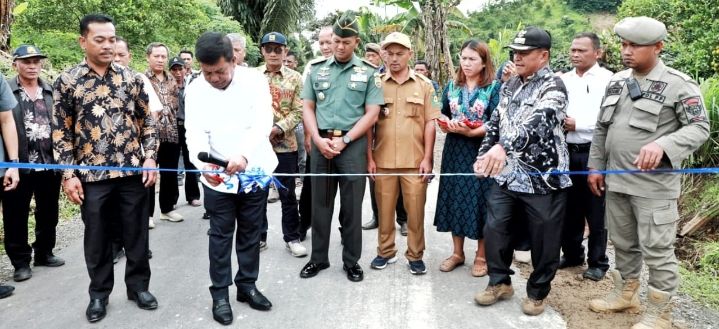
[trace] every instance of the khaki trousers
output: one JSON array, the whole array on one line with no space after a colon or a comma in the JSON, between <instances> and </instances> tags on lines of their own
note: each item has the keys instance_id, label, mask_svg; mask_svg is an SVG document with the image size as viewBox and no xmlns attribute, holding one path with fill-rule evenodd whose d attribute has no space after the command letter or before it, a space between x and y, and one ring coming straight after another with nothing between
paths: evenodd
<instances>
[{"instance_id":1,"label":"khaki trousers","mask_svg":"<svg viewBox=\"0 0 719 329\"><path fill-rule=\"evenodd\" d=\"M615 253L616 267L624 279L639 279L641 271L643 259L649 269L649 285L656 289L673 294L676 292L679 283L678 264L674 251L678 217L677 204L677 199L651 199L615 192L607 192L606 199L606 221L610 239L615 247Z\"/></svg>"},{"instance_id":2,"label":"khaki trousers","mask_svg":"<svg viewBox=\"0 0 719 329\"><path fill-rule=\"evenodd\" d=\"M423 182L421 176L375 176L375 193L378 209L379 224L378 235L378 255L387 258L395 257L397 251L395 240L395 211L400 185L404 202L404 206L407 212L407 224L408 230L406 258L410 261L421 260L425 249L424 228L424 208L426 199L427 183ZM377 173L387 174L410 173L419 173L418 169L411 168L407 169L392 169L378 168Z\"/></svg>"}]
</instances>

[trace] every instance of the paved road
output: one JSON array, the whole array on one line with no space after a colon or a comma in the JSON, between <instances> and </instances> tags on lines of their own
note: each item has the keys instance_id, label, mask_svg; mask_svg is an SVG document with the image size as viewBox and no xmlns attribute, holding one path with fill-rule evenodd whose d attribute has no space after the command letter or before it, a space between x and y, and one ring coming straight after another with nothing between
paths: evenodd
<instances>
[{"instance_id":1,"label":"paved road","mask_svg":"<svg viewBox=\"0 0 719 329\"><path fill-rule=\"evenodd\" d=\"M474 278L469 274L471 261L449 274L438 271L439 263L452 252L449 234L436 232L432 224L435 206L432 202L427 207L425 260L429 270L425 276L411 276L404 258L381 271L370 270L369 263L376 253L377 230L364 231L361 264L365 270L365 281L358 283L348 282L341 268L341 247L336 228L330 250L331 267L312 279L300 279L298 273L309 258L294 258L285 250L281 232L279 202L268 206L270 222L269 249L261 254L261 266L258 286L274 305L270 312L255 311L245 304L232 301L235 320L232 327L253 328L289 327L294 328L565 328L566 324L559 314L549 308L540 317L529 317L522 314L520 307L524 292L524 281L518 274L513 278L516 294L512 299L487 308L479 307L473 301L474 293L486 286L487 278ZM67 265L56 269L36 268L32 280L14 284L17 289L12 297L0 300L0 328L221 328L211 316L206 233L209 223L201 218L203 209L182 205L177 210L187 218L183 223L158 222L156 228L150 232L153 253L151 290L161 303L156 311L143 311L126 299L123 282L124 260L115 268L116 288L110 299L107 318L96 324L86 323L84 312L88 301L87 286L89 282L82 253L82 238L57 254L67 260ZM438 181L430 184L430 202L436 200ZM397 238L400 254L404 253L405 239L398 234ZM366 197L364 208L365 219L372 214ZM465 254L473 255L473 243L468 243ZM236 289L231 288L232 297Z\"/></svg>"}]
</instances>

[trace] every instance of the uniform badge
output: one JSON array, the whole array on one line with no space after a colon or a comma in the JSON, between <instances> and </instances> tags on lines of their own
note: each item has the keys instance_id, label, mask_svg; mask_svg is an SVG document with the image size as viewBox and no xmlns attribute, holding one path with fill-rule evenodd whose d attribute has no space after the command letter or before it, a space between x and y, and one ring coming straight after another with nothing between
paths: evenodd
<instances>
[{"instance_id":1,"label":"uniform badge","mask_svg":"<svg viewBox=\"0 0 719 329\"><path fill-rule=\"evenodd\" d=\"M381 88L382 84L382 82L381 77L379 73L375 73L374 78L374 83L377 88Z\"/></svg>"},{"instance_id":2,"label":"uniform badge","mask_svg":"<svg viewBox=\"0 0 719 329\"><path fill-rule=\"evenodd\" d=\"M701 99L699 96L695 96L684 99L681 101L689 122L699 122L706 121L706 117L704 114L704 107Z\"/></svg>"},{"instance_id":3,"label":"uniform badge","mask_svg":"<svg viewBox=\"0 0 719 329\"><path fill-rule=\"evenodd\" d=\"M350 81L363 82L367 82L368 77L367 76L367 75L359 73L355 73L357 74L351 74L350 79Z\"/></svg>"},{"instance_id":4,"label":"uniform badge","mask_svg":"<svg viewBox=\"0 0 719 329\"><path fill-rule=\"evenodd\" d=\"M357 85L355 82L352 82L350 85L350 86L352 89L356 89Z\"/></svg>"},{"instance_id":5,"label":"uniform badge","mask_svg":"<svg viewBox=\"0 0 719 329\"><path fill-rule=\"evenodd\" d=\"M317 94L319 100L322 101L325 99L325 94L323 92L319 92L318 95Z\"/></svg>"},{"instance_id":6,"label":"uniform badge","mask_svg":"<svg viewBox=\"0 0 719 329\"><path fill-rule=\"evenodd\" d=\"M650 86L648 91L658 94L663 94L663 92L665 89L667 85L667 83L662 81L653 81Z\"/></svg>"},{"instance_id":7,"label":"uniform badge","mask_svg":"<svg viewBox=\"0 0 719 329\"><path fill-rule=\"evenodd\" d=\"M354 72L357 73L361 73L362 69L362 68L358 66L354 66L356 67L353 67Z\"/></svg>"},{"instance_id":8,"label":"uniform badge","mask_svg":"<svg viewBox=\"0 0 719 329\"><path fill-rule=\"evenodd\" d=\"M323 88L327 88L329 87L329 83L328 82L324 82L323 84L322 82L322 86Z\"/></svg>"},{"instance_id":9,"label":"uniform badge","mask_svg":"<svg viewBox=\"0 0 719 329\"><path fill-rule=\"evenodd\" d=\"M624 81L622 80L612 81L611 83L608 87L606 93L607 96L614 95L620 95L623 89L624 85Z\"/></svg>"}]
</instances>

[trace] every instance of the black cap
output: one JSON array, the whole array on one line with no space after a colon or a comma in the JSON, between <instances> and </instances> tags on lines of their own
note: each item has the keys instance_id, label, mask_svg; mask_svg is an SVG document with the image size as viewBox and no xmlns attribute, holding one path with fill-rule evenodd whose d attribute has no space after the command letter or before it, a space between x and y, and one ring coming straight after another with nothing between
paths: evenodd
<instances>
[{"instance_id":1,"label":"black cap","mask_svg":"<svg viewBox=\"0 0 719 329\"><path fill-rule=\"evenodd\" d=\"M42 58L47 58L47 56L43 54L39 48L32 45L23 44L17 47L13 53L13 60L18 59L37 57Z\"/></svg>"},{"instance_id":2,"label":"black cap","mask_svg":"<svg viewBox=\"0 0 719 329\"><path fill-rule=\"evenodd\" d=\"M287 41L285 36L283 34L276 32L269 32L264 35L261 40L260 46L261 44L261 46L268 43L274 43L287 46Z\"/></svg>"},{"instance_id":3,"label":"black cap","mask_svg":"<svg viewBox=\"0 0 719 329\"><path fill-rule=\"evenodd\" d=\"M171 70L173 66L180 65L184 67L186 64L186 62L182 59L179 57L173 57L169 63L168 67L169 67Z\"/></svg>"},{"instance_id":4,"label":"black cap","mask_svg":"<svg viewBox=\"0 0 719 329\"><path fill-rule=\"evenodd\" d=\"M540 48L547 49L551 49L551 36L549 32L543 29L537 27L529 26L524 29L517 34L510 45L508 47L515 50L527 50Z\"/></svg>"}]
</instances>

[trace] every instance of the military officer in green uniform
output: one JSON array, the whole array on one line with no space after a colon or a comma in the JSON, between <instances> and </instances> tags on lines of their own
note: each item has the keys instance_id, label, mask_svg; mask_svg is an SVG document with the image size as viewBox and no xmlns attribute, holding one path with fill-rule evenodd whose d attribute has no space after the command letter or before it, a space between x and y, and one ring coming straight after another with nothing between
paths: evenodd
<instances>
[{"instance_id":1,"label":"military officer in green uniform","mask_svg":"<svg viewBox=\"0 0 719 329\"><path fill-rule=\"evenodd\" d=\"M354 51L359 43L357 18L353 13L346 13L333 25L334 56L314 62L306 79L302 94L305 133L312 135L311 172L319 174L354 174L367 172L366 154L367 144L365 133L374 125L384 101L380 77L375 66L355 56ZM342 228L344 270L349 280L356 282L363 280L363 270L357 263L360 258L362 246L361 225L362 204L366 182L365 176L349 176L335 177L312 177L312 251L310 260L299 273L302 278L310 278L329 267L328 250L335 196L339 185L341 207L345 213L339 218Z\"/></svg>"},{"instance_id":2,"label":"military officer in green uniform","mask_svg":"<svg viewBox=\"0 0 719 329\"><path fill-rule=\"evenodd\" d=\"M682 161L706 141L709 135L709 122L698 84L685 74L664 65L659 58L667 32L663 23L647 17L629 17L615 24L614 31L622 40L621 58L628 69L615 74L607 86L593 138L588 166L592 170L646 170L681 168ZM676 292L679 281L677 260L673 251L678 217L677 202L680 192L680 175L675 173L608 174L605 179L601 174L590 174L587 179L591 189L597 196L606 191L606 224L615 249L616 270L612 272L616 289L604 298L590 301L590 308L596 312L640 312L639 280L643 259L649 269L647 307L644 316L632 329L671 328L671 298Z\"/></svg>"}]
</instances>

